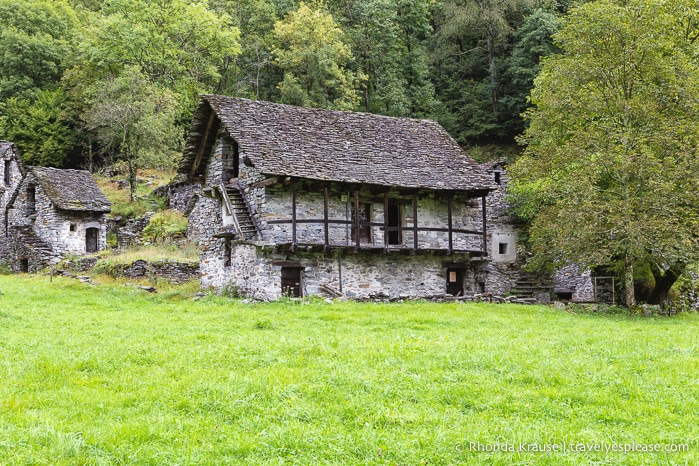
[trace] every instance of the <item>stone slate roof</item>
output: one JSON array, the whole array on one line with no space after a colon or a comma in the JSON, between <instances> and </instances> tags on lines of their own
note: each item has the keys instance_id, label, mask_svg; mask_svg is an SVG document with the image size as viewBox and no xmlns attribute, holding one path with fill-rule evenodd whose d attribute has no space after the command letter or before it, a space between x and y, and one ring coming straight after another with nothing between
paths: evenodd
<instances>
[{"instance_id":1,"label":"stone slate roof","mask_svg":"<svg viewBox=\"0 0 699 466\"><path fill-rule=\"evenodd\" d=\"M64 210L92 212L110 212L111 204L100 189L89 171L68 169L61 169L42 167L31 167L30 172L34 174L38 182L54 204L56 208Z\"/></svg>"},{"instance_id":2,"label":"stone slate roof","mask_svg":"<svg viewBox=\"0 0 699 466\"><path fill-rule=\"evenodd\" d=\"M179 172L186 175L202 174L208 155L206 152L195 173L191 173L205 130L212 109L225 131L238 143L241 155L264 174L353 183L364 183L384 186L440 190L485 191L496 188L487 172L470 158L439 124L433 121L390 117L365 113L336 111L301 107L215 95L204 95L194 115Z\"/></svg>"}]
</instances>

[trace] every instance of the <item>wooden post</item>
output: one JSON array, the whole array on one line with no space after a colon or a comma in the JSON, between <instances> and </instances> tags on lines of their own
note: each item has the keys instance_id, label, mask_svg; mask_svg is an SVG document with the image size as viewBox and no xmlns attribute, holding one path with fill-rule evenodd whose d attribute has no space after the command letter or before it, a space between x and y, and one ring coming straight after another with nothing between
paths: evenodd
<instances>
[{"instance_id":1,"label":"wooden post","mask_svg":"<svg viewBox=\"0 0 699 466\"><path fill-rule=\"evenodd\" d=\"M216 117L215 113L212 108L209 116L205 130L198 149L197 154L193 163L190 173L190 175L194 175L197 171L201 163L206 147L214 121Z\"/></svg>"},{"instance_id":2,"label":"wooden post","mask_svg":"<svg viewBox=\"0 0 699 466\"><path fill-rule=\"evenodd\" d=\"M414 243L413 253L417 253L419 245L418 238L418 196L417 192L413 194L413 231L414 239L413 243Z\"/></svg>"},{"instance_id":3,"label":"wooden post","mask_svg":"<svg viewBox=\"0 0 699 466\"><path fill-rule=\"evenodd\" d=\"M482 196L482 225L483 235L482 239L483 247L482 252L483 250L483 257L488 257L487 246L487 227L486 204L486 196Z\"/></svg>"},{"instance_id":4,"label":"wooden post","mask_svg":"<svg viewBox=\"0 0 699 466\"><path fill-rule=\"evenodd\" d=\"M296 199L297 195L296 184L296 180L292 178L291 184L292 206L292 244L291 246L292 252L295 252L297 247L297 226L296 222L297 218L297 210Z\"/></svg>"},{"instance_id":5,"label":"wooden post","mask_svg":"<svg viewBox=\"0 0 699 466\"><path fill-rule=\"evenodd\" d=\"M354 226L355 230L355 252L358 252L360 248L360 222L359 199L359 190L355 190L354 209L355 207L355 222Z\"/></svg>"},{"instance_id":6,"label":"wooden post","mask_svg":"<svg viewBox=\"0 0 699 466\"><path fill-rule=\"evenodd\" d=\"M329 191L327 183L323 187L324 197L324 252L328 253L329 249L329 226L328 222L329 218L329 209L328 205Z\"/></svg>"},{"instance_id":7,"label":"wooden post","mask_svg":"<svg viewBox=\"0 0 699 466\"><path fill-rule=\"evenodd\" d=\"M447 255L453 255L453 230L452 232L453 226L452 212L453 204L453 193L450 193L448 197L448 251Z\"/></svg>"},{"instance_id":8,"label":"wooden post","mask_svg":"<svg viewBox=\"0 0 699 466\"><path fill-rule=\"evenodd\" d=\"M389 253L389 230L388 232L389 224L388 212L389 208L389 194L387 189L384 193L384 253Z\"/></svg>"}]
</instances>

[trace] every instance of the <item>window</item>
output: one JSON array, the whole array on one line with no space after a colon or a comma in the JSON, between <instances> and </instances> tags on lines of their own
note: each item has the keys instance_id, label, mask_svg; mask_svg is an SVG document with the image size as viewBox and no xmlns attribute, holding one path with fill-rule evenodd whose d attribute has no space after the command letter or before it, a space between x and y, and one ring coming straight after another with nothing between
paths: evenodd
<instances>
[{"instance_id":1,"label":"window","mask_svg":"<svg viewBox=\"0 0 699 466\"><path fill-rule=\"evenodd\" d=\"M19 260L19 268L20 273L28 273L29 271L29 262L27 258L23 258Z\"/></svg>"},{"instance_id":2,"label":"window","mask_svg":"<svg viewBox=\"0 0 699 466\"><path fill-rule=\"evenodd\" d=\"M4 184L8 187L11 183L11 161L7 160L4 163Z\"/></svg>"},{"instance_id":3,"label":"window","mask_svg":"<svg viewBox=\"0 0 699 466\"><path fill-rule=\"evenodd\" d=\"M495 182L499 185L501 184L501 173L499 172L495 172L494 175Z\"/></svg>"},{"instance_id":4,"label":"window","mask_svg":"<svg viewBox=\"0 0 699 466\"><path fill-rule=\"evenodd\" d=\"M501 255L507 255L508 253L508 243L505 243L502 242L498 243L498 253Z\"/></svg>"},{"instance_id":5,"label":"window","mask_svg":"<svg viewBox=\"0 0 699 466\"><path fill-rule=\"evenodd\" d=\"M400 205L396 204L390 204L389 202L387 215L389 231L388 234L388 244L393 245L397 245L402 244L402 231L398 230L391 230L391 228L402 227L401 214L401 210Z\"/></svg>"},{"instance_id":6,"label":"window","mask_svg":"<svg viewBox=\"0 0 699 466\"><path fill-rule=\"evenodd\" d=\"M298 267L282 267L281 272L281 282L282 294L291 297L302 297L301 276L302 268Z\"/></svg>"},{"instance_id":7,"label":"window","mask_svg":"<svg viewBox=\"0 0 699 466\"><path fill-rule=\"evenodd\" d=\"M36 190L35 186L28 186L26 193L26 210L28 214L33 214L36 210Z\"/></svg>"},{"instance_id":8,"label":"window","mask_svg":"<svg viewBox=\"0 0 699 466\"><path fill-rule=\"evenodd\" d=\"M227 267L231 266L232 260L231 258L232 254L231 240L230 238L226 238L224 242L224 253L223 251L224 256L223 258L224 266Z\"/></svg>"},{"instance_id":9,"label":"window","mask_svg":"<svg viewBox=\"0 0 699 466\"><path fill-rule=\"evenodd\" d=\"M75 232L77 227L75 223L70 223L69 227L69 231L71 232Z\"/></svg>"}]
</instances>

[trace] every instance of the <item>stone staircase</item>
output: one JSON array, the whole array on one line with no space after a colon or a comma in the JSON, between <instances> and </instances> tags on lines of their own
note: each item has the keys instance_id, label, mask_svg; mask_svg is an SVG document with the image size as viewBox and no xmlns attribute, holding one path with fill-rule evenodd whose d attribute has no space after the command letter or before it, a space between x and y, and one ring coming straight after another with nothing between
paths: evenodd
<instances>
[{"instance_id":1,"label":"stone staircase","mask_svg":"<svg viewBox=\"0 0 699 466\"><path fill-rule=\"evenodd\" d=\"M37 236L30 225L25 225L21 226L15 226L11 228L12 233L20 244L33 251L37 258L47 261L56 256L57 254L50 245L49 245Z\"/></svg>"},{"instance_id":2,"label":"stone staircase","mask_svg":"<svg viewBox=\"0 0 699 466\"><path fill-rule=\"evenodd\" d=\"M233 181L228 184L221 184L220 189L228 211L232 215L236 232L241 239L249 240L259 235L258 229L254 221L249 207L237 181Z\"/></svg>"},{"instance_id":3,"label":"stone staircase","mask_svg":"<svg viewBox=\"0 0 699 466\"><path fill-rule=\"evenodd\" d=\"M520 299L526 300L537 301L537 298L541 295L550 295L554 290L553 275L542 273L522 273L517 280L514 288L510 289L510 293Z\"/></svg>"}]
</instances>

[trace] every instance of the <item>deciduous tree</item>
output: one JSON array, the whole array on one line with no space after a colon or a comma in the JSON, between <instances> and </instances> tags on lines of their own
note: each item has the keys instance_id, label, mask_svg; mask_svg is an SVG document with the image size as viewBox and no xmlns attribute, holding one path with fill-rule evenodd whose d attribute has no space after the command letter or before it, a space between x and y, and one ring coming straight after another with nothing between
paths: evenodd
<instances>
[{"instance_id":1,"label":"deciduous tree","mask_svg":"<svg viewBox=\"0 0 699 466\"><path fill-rule=\"evenodd\" d=\"M525 155L512 167L513 189L520 214L531 221L530 234L531 244L539 258L572 260L588 266L615 266L625 273L627 305L634 305L634 267L644 263L658 274L657 285L667 288L675 280L660 280L667 273L676 275L688 261L695 260L699 251L699 131L699 67L696 41L699 34L696 4L693 0L602 0L574 8L556 38L564 53L546 59L531 95L535 108L528 113L529 126L521 140L527 145Z\"/></svg>"},{"instance_id":2,"label":"deciduous tree","mask_svg":"<svg viewBox=\"0 0 699 466\"><path fill-rule=\"evenodd\" d=\"M358 102L356 76L345 67L352 58L352 53L342 30L329 13L323 9L322 4L311 7L301 1L297 10L290 12L283 21L276 22L274 32L278 42L274 50L275 62L284 71L284 77L279 86L282 101L291 104L348 110L354 108Z\"/></svg>"},{"instance_id":3,"label":"deciduous tree","mask_svg":"<svg viewBox=\"0 0 699 466\"><path fill-rule=\"evenodd\" d=\"M131 66L124 69L120 76L106 79L95 84L91 90L91 103L84 117L89 129L96 132L103 147L127 163L129 172L129 180L131 201L135 199L137 169L162 158L174 160L182 136L175 125L177 103L171 92L149 81L137 66Z\"/></svg>"}]
</instances>

